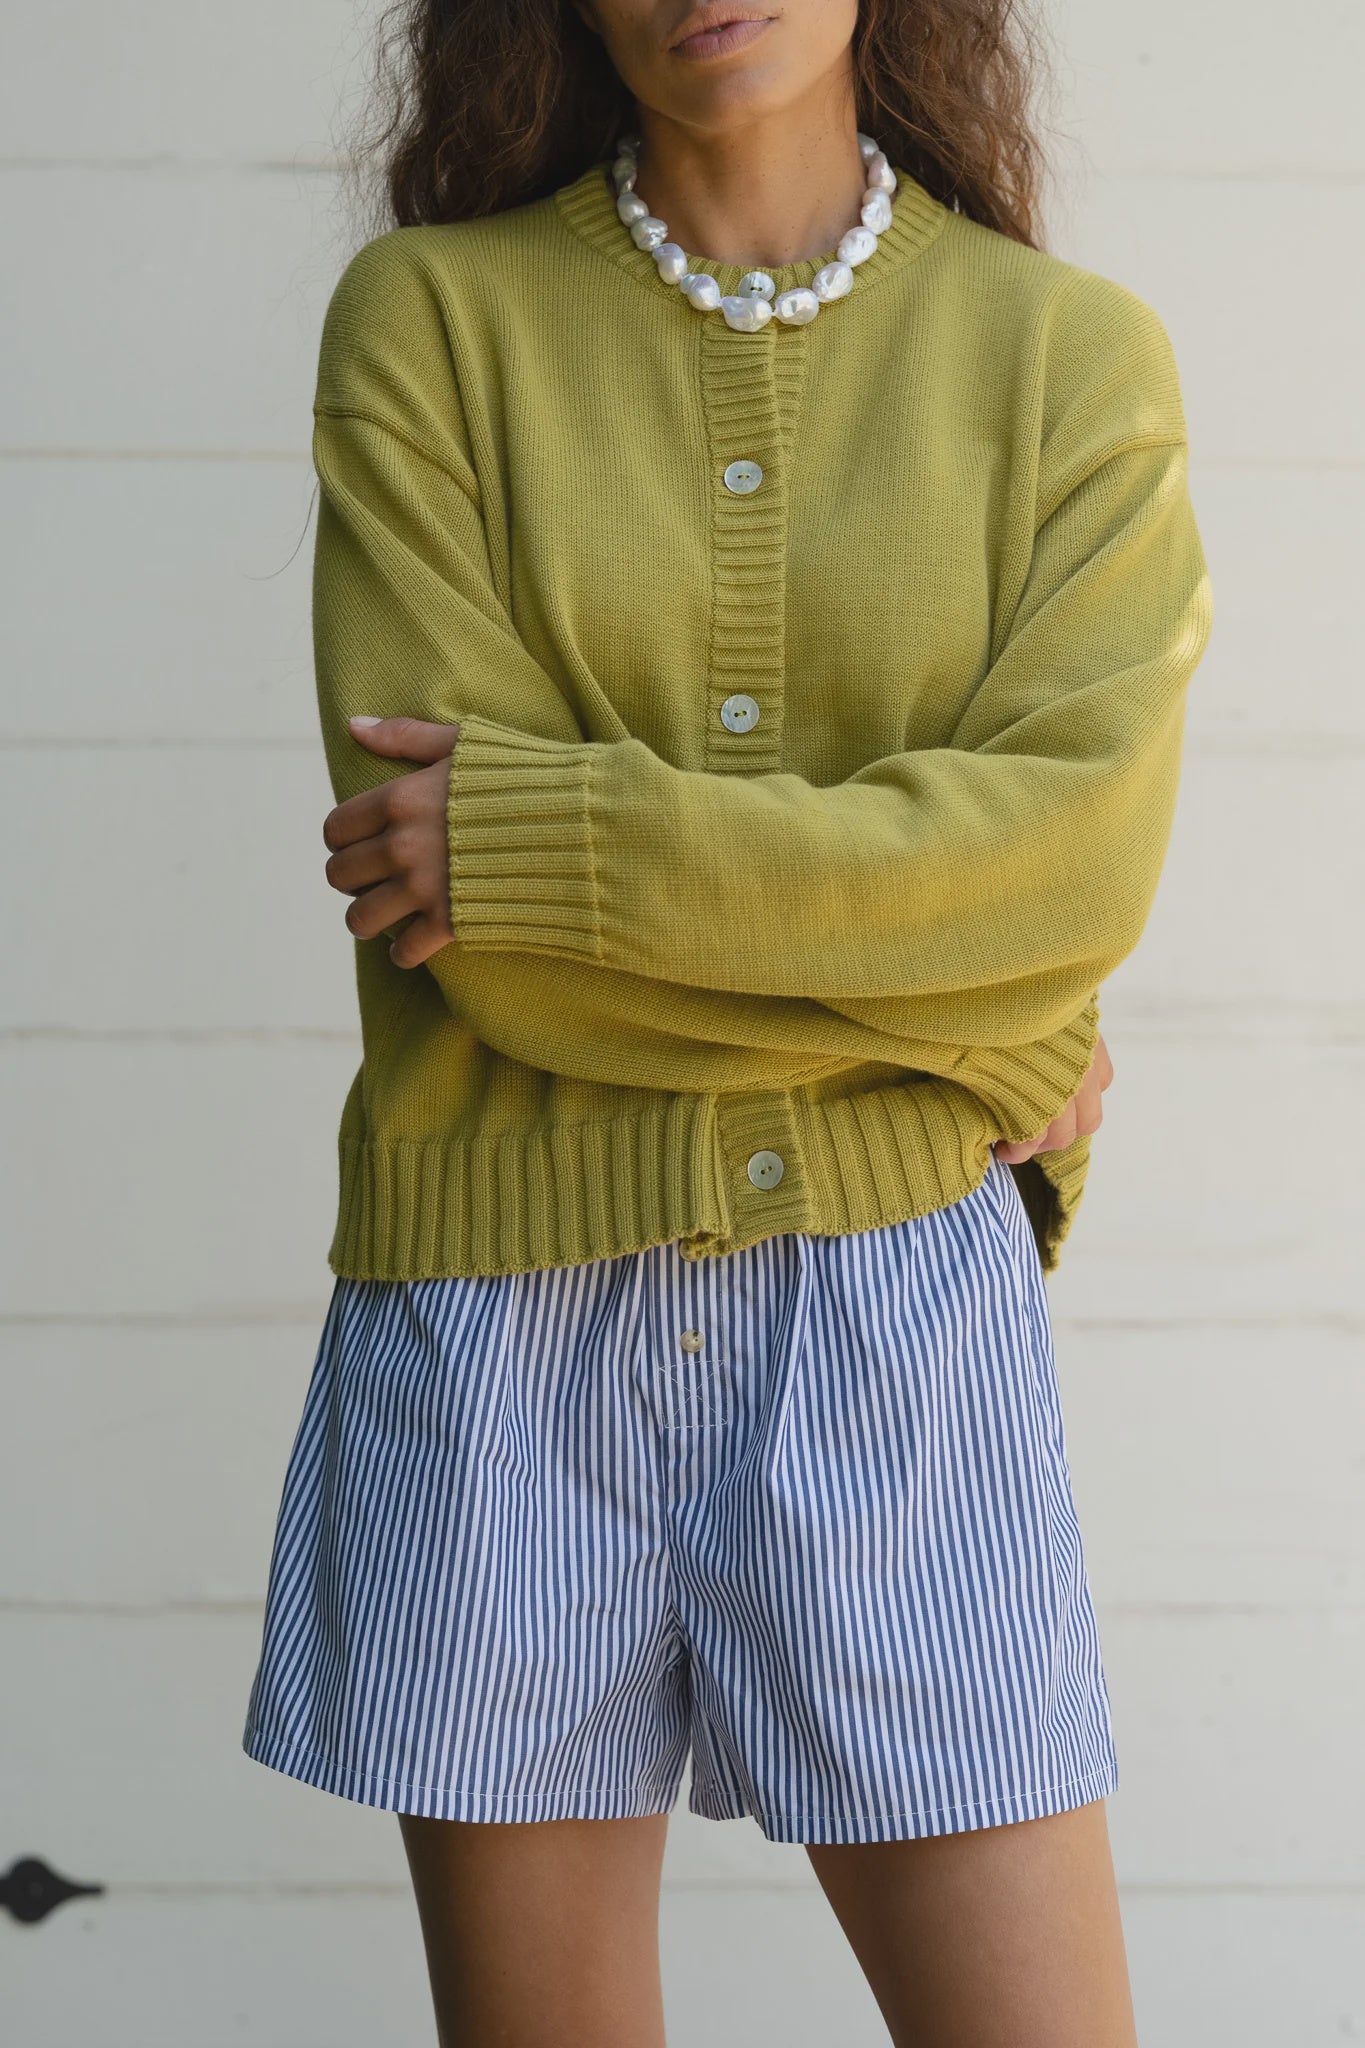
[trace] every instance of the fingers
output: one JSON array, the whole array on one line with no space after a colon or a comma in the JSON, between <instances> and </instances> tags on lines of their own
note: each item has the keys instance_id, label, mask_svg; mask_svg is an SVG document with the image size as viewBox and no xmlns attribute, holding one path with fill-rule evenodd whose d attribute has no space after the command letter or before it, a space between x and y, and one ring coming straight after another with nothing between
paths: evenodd
<instances>
[{"instance_id":1,"label":"fingers","mask_svg":"<svg viewBox=\"0 0 1365 2048\"><path fill-rule=\"evenodd\" d=\"M345 915L345 922L354 936L363 939L372 938L421 907L419 899L405 880L391 880L366 889L349 907Z\"/></svg>"},{"instance_id":2,"label":"fingers","mask_svg":"<svg viewBox=\"0 0 1365 2048\"><path fill-rule=\"evenodd\" d=\"M1040 1151L1060 1150L1072 1142L1076 1135L1077 1117L1077 1098L1073 1098L1039 1137L1023 1141L1000 1141L995 1148L997 1156L1009 1163L1020 1163Z\"/></svg>"},{"instance_id":3,"label":"fingers","mask_svg":"<svg viewBox=\"0 0 1365 2048\"><path fill-rule=\"evenodd\" d=\"M434 723L406 717L378 719L358 715L349 721L352 736L372 752L390 758L430 764L451 752L459 732L459 725Z\"/></svg>"},{"instance_id":4,"label":"fingers","mask_svg":"<svg viewBox=\"0 0 1365 2048\"><path fill-rule=\"evenodd\" d=\"M397 964L416 966L454 938L450 923L447 811L450 761L448 748L436 761L413 769L335 807L324 822L323 837L332 852L325 869L329 885L356 898L346 913L346 924L355 937L369 940L406 918L412 920L389 948Z\"/></svg>"},{"instance_id":5,"label":"fingers","mask_svg":"<svg viewBox=\"0 0 1365 2048\"><path fill-rule=\"evenodd\" d=\"M324 820L322 836L326 845L336 851L383 833L393 814L393 792L399 785L389 782L345 800L328 813Z\"/></svg>"},{"instance_id":6,"label":"fingers","mask_svg":"<svg viewBox=\"0 0 1365 2048\"><path fill-rule=\"evenodd\" d=\"M1087 1076L1071 1105L1075 1113L1075 1134L1091 1134L1098 1129L1103 1119L1102 1090L1107 1083L1095 1078L1092 1070Z\"/></svg>"},{"instance_id":7,"label":"fingers","mask_svg":"<svg viewBox=\"0 0 1365 2048\"><path fill-rule=\"evenodd\" d=\"M354 894L386 878L395 871L396 861L386 832L354 843L331 855L325 864L324 872L329 885L340 892Z\"/></svg>"},{"instance_id":8,"label":"fingers","mask_svg":"<svg viewBox=\"0 0 1365 2048\"><path fill-rule=\"evenodd\" d=\"M406 968L416 967L444 947L452 943L453 935L449 928L429 914L414 919L390 946L390 956L396 965Z\"/></svg>"},{"instance_id":9,"label":"fingers","mask_svg":"<svg viewBox=\"0 0 1365 2048\"><path fill-rule=\"evenodd\" d=\"M1063 1149L1081 1135L1091 1135L1098 1130L1103 1120L1102 1092L1113 1081L1114 1069L1102 1037L1097 1034L1095 1051L1091 1063L1076 1093L1059 1115L1040 1137L1022 1141L999 1140L991 1147L996 1157L1009 1164L1020 1163L1039 1152Z\"/></svg>"}]
</instances>

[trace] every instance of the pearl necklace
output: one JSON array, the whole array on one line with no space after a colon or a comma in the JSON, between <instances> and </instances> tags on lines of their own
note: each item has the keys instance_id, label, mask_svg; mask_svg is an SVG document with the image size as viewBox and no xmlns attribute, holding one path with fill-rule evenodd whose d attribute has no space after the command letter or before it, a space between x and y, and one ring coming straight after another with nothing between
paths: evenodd
<instances>
[{"instance_id":1,"label":"pearl necklace","mask_svg":"<svg viewBox=\"0 0 1365 2048\"><path fill-rule=\"evenodd\" d=\"M836 259L816 272L808 285L777 292L773 278L761 269L750 270L739 280L736 295L723 296L714 275L688 270L683 247L668 239L667 223L652 214L634 191L640 135L632 133L619 137L612 173L617 192L616 210L636 246L653 253L661 278L677 285L696 311L720 310L729 327L746 332L760 331L772 317L792 326L811 322L823 305L846 295L854 285L853 269L876 251L879 236L892 222L891 195L897 184L896 174L873 138L859 131L856 138L867 176L858 225L849 228L837 245Z\"/></svg>"}]
</instances>

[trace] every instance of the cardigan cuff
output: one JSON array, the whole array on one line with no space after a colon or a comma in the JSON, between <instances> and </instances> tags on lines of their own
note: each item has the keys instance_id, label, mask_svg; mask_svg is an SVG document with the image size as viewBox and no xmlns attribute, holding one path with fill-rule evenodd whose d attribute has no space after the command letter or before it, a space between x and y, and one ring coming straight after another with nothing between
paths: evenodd
<instances>
[{"instance_id":1,"label":"cardigan cuff","mask_svg":"<svg viewBox=\"0 0 1365 2048\"><path fill-rule=\"evenodd\" d=\"M457 942L474 949L548 952L601 961L602 938L588 796L596 748L592 742L567 742L526 735L479 715L460 715L453 721L461 727L452 753L447 805L451 927Z\"/></svg>"},{"instance_id":2,"label":"cardigan cuff","mask_svg":"<svg viewBox=\"0 0 1365 2048\"><path fill-rule=\"evenodd\" d=\"M1004 1140L1021 1141L1040 1136L1076 1093L1094 1057L1099 1031L1099 992L1093 993L1081 1011L1062 1028L1039 1041L1000 1048L975 1048L961 1056L952 1069L952 1078L964 1084L989 1107Z\"/></svg>"}]
</instances>

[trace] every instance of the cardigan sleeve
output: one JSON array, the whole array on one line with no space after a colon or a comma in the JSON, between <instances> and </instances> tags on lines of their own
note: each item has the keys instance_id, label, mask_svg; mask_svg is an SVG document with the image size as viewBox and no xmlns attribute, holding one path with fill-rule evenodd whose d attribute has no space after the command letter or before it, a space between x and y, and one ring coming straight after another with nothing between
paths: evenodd
<instances>
[{"instance_id":1,"label":"cardigan sleeve","mask_svg":"<svg viewBox=\"0 0 1365 2048\"><path fill-rule=\"evenodd\" d=\"M790 772L743 776L675 769L636 738L599 742L560 738L452 705L460 727L449 788L452 923L460 944L556 954L714 990L821 1000L831 1010L907 1038L970 1049L1026 1045L1063 1030L1138 940L1152 904L1174 814L1187 682L1204 648L1210 621L1208 574L1188 495L1184 433L1143 433L1097 451L1042 501L1007 629L948 746L887 754L834 786L817 786Z\"/></svg>"},{"instance_id":2,"label":"cardigan sleeve","mask_svg":"<svg viewBox=\"0 0 1365 2048\"><path fill-rule=\"evenodd\" d=\"M477 691L525 721L574 730L561 694L521 641L495 591L486 550L476 481L449 449L439 461L378 419L319 411L312 436L319 505L313 558L312 619L315 683L330 780L338 802L411 770L365 750L348 729L356 712L457 721L456 707ZM677 986L662 1025L657 982L573 958L489 952L472 956L451 944L426 961L454 1016L494 1049L532 1065L594 1081L705 1091L785 1087L877 1057L896 1059L890 1040L876 1025L836 1017L814 999L735 997L725 992Z\"/></svg>"},{"instance_id":3,"label":"cardigan sleeve","mask_svg":"<svg viewBox=\"0 0 1365 2048\"><path fill-rule=\"evenodd\" d=\"M957 1081L986 1104L1002 1136L1025 1138L1040 1134L1078 1087L1092 1059L1098 1024L1096 991L1051 1030L1004 1059L916 1035L891 1014L848 1014L811 996L738 993L644 975L556 948L469 946L456 940L424 962L458 1021L495 1050L534 1067L588 1081L704 1092L790 1088L868 1061ZM493 586L474 477L448 454L441 463L386 425L361 415L319 412L312 441L320 496L313 567L312 619L317 696L331 784L338 801L411 770L369 752L349 733L349 717L358 712L460 721L459 707L477 693L532 727L574 730L562 694L521 642Z\"/></svg>"}]
</instances>

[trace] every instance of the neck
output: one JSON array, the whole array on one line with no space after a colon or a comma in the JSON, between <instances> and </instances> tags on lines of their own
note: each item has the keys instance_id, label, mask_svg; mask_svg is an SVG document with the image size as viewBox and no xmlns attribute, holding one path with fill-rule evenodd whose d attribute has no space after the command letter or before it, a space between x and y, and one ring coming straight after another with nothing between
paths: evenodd
<instances>
[{"instance_id":1,"label":"neck","mask_svg":"<svg viewBox=\"0 0 1365 2048\"><path fill-rule=\"evenodd\" d=\"M745 266L769 266L813 258L830 250L857 219L866 182L851 99L831 113L826 92L823 108L788 108L751 119L723 134L701 134L644 107L634 125L641 138L635 190L653 214L667 221L670 237L692 256Z\"/></svg>"}]
</instances>

